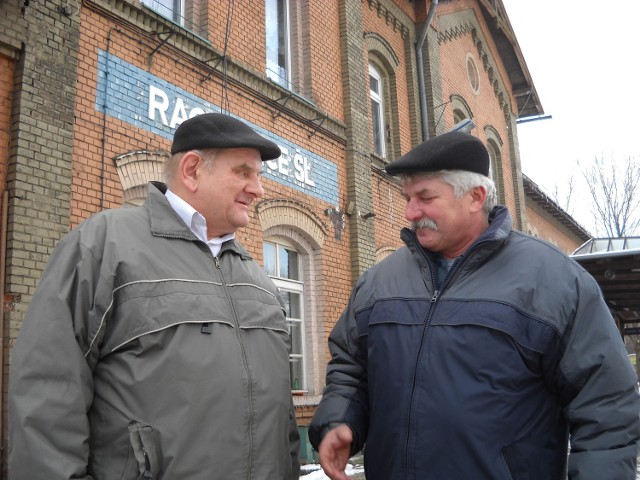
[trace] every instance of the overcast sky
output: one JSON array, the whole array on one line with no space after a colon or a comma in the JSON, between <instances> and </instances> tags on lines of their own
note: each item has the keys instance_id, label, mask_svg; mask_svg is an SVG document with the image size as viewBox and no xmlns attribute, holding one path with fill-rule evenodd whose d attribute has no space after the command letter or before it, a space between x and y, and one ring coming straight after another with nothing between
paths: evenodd
<instances>
[{"instance_id":1,"label":"overcast sky","mask_svg":"<svg viewBox=\"0 0 640 480\"><path fill-rule=\"evenodd\" d=\"M595 157L625 161L630 157L640 162L640 126L636 121L640 114L639 83L640 63L637 54L640 44L640 0L613 0L606 2L591 0L563 0L556 2L541 2L530 0L503 0L508 15L545 112L553 119L519 124L518 131L523 172L553 198L557 185L560 200L566 198L568 178L573 174L578 190L574 193L569 211L580 224L595 234L590 207L591 200L581 173L577 171L577 159L583 165L590 165Z\"/></svg>"}]
</instances>

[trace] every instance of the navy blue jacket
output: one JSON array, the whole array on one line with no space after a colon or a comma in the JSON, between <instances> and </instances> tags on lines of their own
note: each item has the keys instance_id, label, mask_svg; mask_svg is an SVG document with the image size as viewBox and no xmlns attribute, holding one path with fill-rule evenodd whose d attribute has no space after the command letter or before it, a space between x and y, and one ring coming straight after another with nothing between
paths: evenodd
<instances>
[{"instance_id":1,"label":"navy blue jacket","mask_svg":"<svg viewBox=\"0 0 640 480\"><path fill-rule=\"evenodd\" d=\"M366 272L357 282L348 305L329 337L331 359L327 369L327 386L310 429L310 439L316 449L327 430L338 423L347 423L355 433L354 453L365 447L365 468L367 480L419 479L424 480L550 480L568 478L579 480L634 480L640 433L640 401L636 388L637 380L614 322L593 276L553 246L511 229L512 221L505 207L497 207L492 213L490 226L468 251L457 259L441 286L437 289L435 256L419 246L414 233L406 228L401 234L406 245ZM571 455L566 456L570 439Z\"/></svg>"}]
</instances>

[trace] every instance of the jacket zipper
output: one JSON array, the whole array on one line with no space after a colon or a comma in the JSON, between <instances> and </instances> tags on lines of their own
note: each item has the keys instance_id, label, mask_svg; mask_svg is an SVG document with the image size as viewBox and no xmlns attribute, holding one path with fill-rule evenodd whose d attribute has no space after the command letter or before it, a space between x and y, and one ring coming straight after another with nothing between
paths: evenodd
<instances>
[{"instance_id":1,"label":"jacket zipper","mask_svg":"<svg viewBox=\"0 0 640 480\"><path fill-rule=\"evenodd\" d=\"M228 290L226 282L221 267L219 257L215 255L214 259L215 265L219 272L227 299L233 313L237 339L241 349L243 366L248 379L248 390L247 394L248 408L248 429L249 445L248 460L247 479L251 479L252 473L253 443L253 433L252 429L253 425L253 416L254 412L253 405L252 381L245 347L241 337L240 326L234 303Z\"/></svg>"},{"instance_id":2,"label":"jacket zipper","mask_svg":"<svg viewBox=\"0 0 640 480\"><path fill-rule=\"evenodd\" d=\"M406 440L405 447L405 478L408 478L410 470L409 465L409 445L411 434L411 419L413 410L414 394L418 368L424 345L425 335L428 328L436 305L447 284L448 284L462 264L469 258L471 253L479 247L484 241L473 245L459 258L454 263L441 283L439 288L435 288L429 301L430 305L426 320L423 328L422 339L416 360L411 398L409 408L409 414ZM430 269L432 285L436 286L436 280L433 263L425 253L416 240L417 247L429 265Z\"/></svg>"},{"instance_id":3,"label":"jacket zipper","mask_svg":"<svg viewBox=\"0 0 640 480\"><path fill-rule=\"evenodd\" d=\"M422 339L416 359L413 382L412 383L412 391L410 401L408 423L405 446L405 478L409 478L410 467L409 446L411 435L411 428L415 388L417 377L418 368L425 341L425 336L430 323L432 314L440 295L441 289L435 288L429 301L430 305L424 325L422 335ZM431 279L432 285L435 287L437 281L434 271L435 271L433 263L427 256L419 245L418 246L422 254L430 267Z\"/></svg>"},{"instance_id":4,"label":"jacket zipper","mask_svg":"<svg viewBox=\"0 0 640 480\"><path fill-rule=\"evenodd\" d=\"M145 464L145 470L143 474L144 478L154 479L151 470L150 460L148 454L144 448L144 445L143 448L143 453Z\"/></svg>"}]
</instances>

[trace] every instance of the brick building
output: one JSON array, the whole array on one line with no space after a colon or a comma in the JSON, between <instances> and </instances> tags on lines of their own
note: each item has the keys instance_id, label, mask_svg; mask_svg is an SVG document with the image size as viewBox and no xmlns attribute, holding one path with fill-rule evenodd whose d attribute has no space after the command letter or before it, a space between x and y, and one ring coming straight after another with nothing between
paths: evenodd
<instances>
[{"instance_id":1,"label":"brick building","mask_svg":"<svg viewBox=\"0 0 640 480\"><path fill-rule=\"evenodd\" d=\"M546 194L531 180L523 173L523 184L525 193L527 214L527 221L526 232L534 236L545 239L567 253L572 253L591 238L590 234L554 201Z\"/></svg>"},{"instance_id":2,"label":"brick building","mask_svg":"<svg viewBox=\"0 0 640 480\"><path fill-rule=\"evenodd\" d=\"M405 224L400 185L384 173L384 165L424 140L473 119L473 133L487 144L500 200L512 212L515 228L532 231L527 219L536 212L520 171L516 120L544 113L501 0L266 0L262 1L134 0L0 0L0 200L3 212L1 285L4 298L2 314L2 399L6 399L10 351L46 261L60 237L96 211L144 201L146 181L159 178L175 126L196 113L225 111L244 120L282 147L282 158L264 164L265 197L255 206L250 227L239 232L238 238L287 295L294 350L291 357L292 383L302 435L322 391L327 353L327 335L346 303L352 283L358 275L400 245L398 232ZM569 237L555 242L569 253L583 242L565 224L539 214L535 230L545 238ZM2 456L6 453L6 408L2 402Z\"/></svg>"}]
</instances>

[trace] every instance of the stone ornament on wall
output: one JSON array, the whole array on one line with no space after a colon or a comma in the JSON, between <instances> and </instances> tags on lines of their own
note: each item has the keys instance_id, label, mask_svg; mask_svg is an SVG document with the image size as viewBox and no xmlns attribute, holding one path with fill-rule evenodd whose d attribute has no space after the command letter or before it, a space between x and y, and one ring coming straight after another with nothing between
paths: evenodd
<instances>
[{"instance_id":1,"label":"stone ornament on wall","mask_svg":"<svg viewBox=\"0 0 640 480\"><path fill-rule=\"evenodd\" d=\"M143 203L147 196L147 183L151 181L162 181L164 165L169 156L168 152L160 150L161 151L135 150L113 158L122 187L124 205L139 205Z\"/></svg>"}]
</instances>

